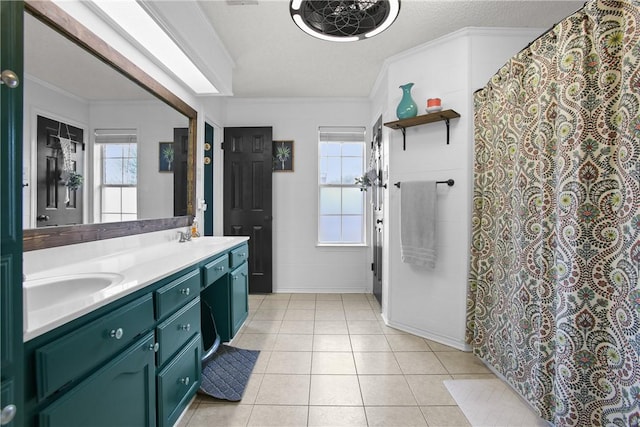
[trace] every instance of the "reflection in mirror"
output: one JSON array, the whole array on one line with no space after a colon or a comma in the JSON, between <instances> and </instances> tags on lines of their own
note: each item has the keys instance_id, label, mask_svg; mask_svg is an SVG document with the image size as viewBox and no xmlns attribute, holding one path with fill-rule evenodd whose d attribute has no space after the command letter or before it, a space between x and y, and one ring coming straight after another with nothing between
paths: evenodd
<instances>
[{"instance_id":1,"label":"reflection in mirror","mask_svg":"<svg viewBox=\"0 0 640 427\"><path fill-rule=\"evenodd\" d=\"M182 162L170 152L180 154L183 150L176 150L173 143L176 130L188 133L189 119L29 14L25 14L24 145L24 167L23 220L25 228L162 218L186 214L186 155ZM178 197L174 197L174 176L183 179L176 186ZM171 168L161 168L169 154ZM169 150L160 151L161 143L168 143ZM174 198L184 205L174 206ZM177 143L187 143L185 137Z\"/></svg>"},{"instance_id":2,"label":"reflection in mirror","mask_svg":"<svg viewBox=\"0 0 640 427\"><path fill-rule=\"evenodd\" d=\"M195 182L195 151L197 111L105 42L51 1L25 0L25 11L109 66L101 69L87 66L70 54L49 55L49 50L40 53L46 58L44 74L27 68L27 76L32 72L31 81L25 84L25 97L30 85L40 84L50 90L67 95L59 98L59 104L42 103L36 99L29 100L30 106L25 108L25 137L30 153L26 156L24 179L25 191L38 191L28 187L37 187L31 165L35 150L32 136L38 132L33 118L38 114L82 129L85 152L81 153L87 160L79 189L84 196L83 224L25 229L23 233L23 251L27 251L177 228L190 225L194 214ZM136 130L137 155L136 202L137 218L156 218L116 222L97 222L101 216L96 199L102 196L93 190L102 183L102 170L96 167L98 146L94 144L96 129L111 131L124 128ZM180 135L181 146L176 152L175 164L181 164L187 171L159 174L159 143L169 141L176 130ZM88 105L83 113L76 111L77 115L56 112L67 106L70 98ZM34 221L36 206L35 197L29 194L24 212L28 225ZM104 93L105 87L112 98L102 98L88 94L73 94L79 87ZM124 74L123 87L109 82L108 74ZM42 75L55 76L67 81L70 85L45 79ZM55 70L48 64L56 62L55 58L63 60L63 68ZM72 165L62 177L65 185L76 165ZM155 173L156 181L143 180L141 174ZM149 92L163 102L151 106ZM175 112L165 106L170 106L185 117L174 121ZM165 197L174 199L173 211L169 203L160 203ZM64 162L64 156L56 152L57 162ZM167 136L164 126L170 123L171 131ZM89 75L98 75L98 80L87 80ZM82 146L74 139L75 149ZM142 143L147 153L141 155ZM146 89L149 93L138 91L139 87ZM181 199L171 196L172 193L180 195Z\"/></svg>"}]
</instances>

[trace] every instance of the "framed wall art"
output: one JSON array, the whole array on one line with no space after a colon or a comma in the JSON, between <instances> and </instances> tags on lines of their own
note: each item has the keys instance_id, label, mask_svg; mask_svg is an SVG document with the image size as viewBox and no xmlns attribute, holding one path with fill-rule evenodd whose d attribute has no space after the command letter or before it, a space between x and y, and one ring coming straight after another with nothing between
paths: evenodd
<instances>
[{"instance_id":1,"label":"framed wall art","mask_svg":"<svg viewBox=\"0 0 640 427\"><path fill-rule=\"evenodd\" d=\"M283 140L281 141L273 141L273 170L279 172L293 172L294 168L294 162L293 164L294 154L294 140Z\"/></svg>"},{"instance_id":2,"label":"framed wall art","mask_svg":"<svg viewBox=\"0 0 640 427\"><path fill-rule=\"evenodd\" d=\"M173 142L159 142L159 172L173 172L175 154Z\"/></svg>"}]
</instances>

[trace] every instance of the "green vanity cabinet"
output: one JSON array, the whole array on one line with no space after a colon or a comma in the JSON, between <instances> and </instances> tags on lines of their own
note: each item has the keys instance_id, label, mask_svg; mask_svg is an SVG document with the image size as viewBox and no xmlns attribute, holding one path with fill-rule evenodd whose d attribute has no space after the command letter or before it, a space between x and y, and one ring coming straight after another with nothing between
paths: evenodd
<instances>
[{"instance_id":1,"label":"green vanity cabinet","mask_svg":"<svg viewBox=\"0 0 640 427\"><path fill-rule=\"evenodd\" d=\"M216 279L215 281L205 280L204 284L206 288L202 292L202 298L211 308L220 339L224 342L230 341L236 334L248 316L248 244L244 244L231 250L228 257L228 265L229 273ZM219 263L217 259L204 266L205 271L208 265Z\"/></svg>"},{"instance_id":2,"label":"green vanity cabinet","mask_svg":"<svg viewBox=\"0 0 640 427\"><path fill-rule=\"evenodd\" d=\"M99 427L130 426L151 427L156 425L155 401L156 397L155 374L154 339L153 333L148 333L99 370L45 409L39 413L39 425L43 427Z\"/></svg>"},{"instance_id":3,"label":"green vanity cabinet","mask_svg":"<svg viewBox=\"0 0 640 427\"><path fill-rule=\"evenodd\" d=\"M248 314L248 245L243 243L181 270L25 343L25 369L26 426L40 427L109 426L172 427L187 407L201 384L201 367L203 350L202 307L211 308L222 339L228 341L237 333ZM2 397L12 392L3 382ZM211 335L211 330L205 328L203 333Z\"/></svg>"},{"instance_id":4,"label":"green vanity cabinet","mask_svg":"<svg viewBox=\"0 0 640 427\"><path fill-rule=\"evenodd\" d=\"M231 298L230 305L231 333L234 337L246 319L248 315L248 263L244 261L244 263L231 272L229 276L229 282Z\"/></svg>"}]
</instances>

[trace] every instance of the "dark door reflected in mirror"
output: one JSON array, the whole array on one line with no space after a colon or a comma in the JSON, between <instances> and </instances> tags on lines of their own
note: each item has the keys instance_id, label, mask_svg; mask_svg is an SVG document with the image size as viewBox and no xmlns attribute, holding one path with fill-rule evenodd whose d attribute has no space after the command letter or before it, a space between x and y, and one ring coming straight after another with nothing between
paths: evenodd
<instances>
[{"instance_id":1,"label":"dark door reflected in mirror","mask_svg":"<svg viewBox=\"0 0 640 427\"><path fill-rule=\"evenodd\" d=\"M188 224L193 213L194 175L192 156L194 152L196 113L193 109L112 49L102 53L104 43L79 23L49 2L34 2L26 1L24 50L25 62L24 95L24 117L23 222L25 230L25 250L29 250L176 227ZM172 143L176 152L175 169L167 173L159 164L161 143ZM75 226L72 233L49 231L70 224ZM34 230L49 226L46 237ZM125 221L127 226L107 225L114 222ZM74 234L82 235L74 239L67 236ZM71 38L84 45L81 49Z\"/></svg>"}]
</instances>

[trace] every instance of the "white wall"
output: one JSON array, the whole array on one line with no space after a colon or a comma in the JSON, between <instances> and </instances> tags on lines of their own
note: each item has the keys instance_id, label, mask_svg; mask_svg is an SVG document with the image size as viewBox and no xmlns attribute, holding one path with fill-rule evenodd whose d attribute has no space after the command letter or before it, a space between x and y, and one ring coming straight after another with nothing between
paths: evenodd
<instances>
[{"instance_id":1,"label":"white wall","mask_svg":"<svg viewBox=\"0 0 640 427\"><path fill-rule=\"evenodd\" d=\"M317 247L318 191L317 187L318 159L318 126L365 126L367 130L366 141L371 139L371 128L369 122L369 101L365 99L293 99L228 99L225 127L254 126L273 126L273 140L294 140L294 173L277 172L273 174L273 240L274 292L369 292L371 288L368 271L371 263L367 247Z\"/></svg>"},{"instance_id":2,"label":"white wall","mask_svg":"<svg viewBox=\"0 0 640 427\"><path fill-rule=\"evenodd\" d=\"M471 29L461 30L387 60L384 71L387 79L378 79L379 84L371 96L375 103L384 103L381 107L373 104L372 111L384 111L383 122L396 121L395 109L401 98L399 86L408 82L416 83L411 93L419 108L419 114L424 114L426 99L434 97L442 97L443 109L455 109L462 117L451 120L450 144L446 146L446 129L444 121L406 129L406 152L402 148L402 133L398 131L387 131L385 141L388 145L389 185L387 200L385 239L388 251L388 274L383 285L384 296L383 315L391 326L462 349L468 348L464 342L472 191L473 125L472 92L485 84L487 79L508 59L542 31L535 30ZM437 262L434 271L403 264L400 255L400 214L399 210L401 191L391 184L399 181L422 180L445 180L450 178L455 180L454 187L439 184L437 192L436 237ZM385 92L389 95L380 97Z\"/></svg>"},{"instance_id":3,"label":"white wall","mask_svg":"<svg viewBox=\"0 0 640 427\"><path fill-rule=\"evenodd\" d=\"M172 142L174 138L173 133L173 128L188 128L188 118L160 101L142 101L140 102L110 102L92 103L90 109L90 119L91 133L96 129L109 128L131 128L137 130L138 146L138 219L161 218L174 217L173 194L173 173L159 172L159 142ZM89 140L93 145L93 138Z\"/></svg>"}]
</instances>

